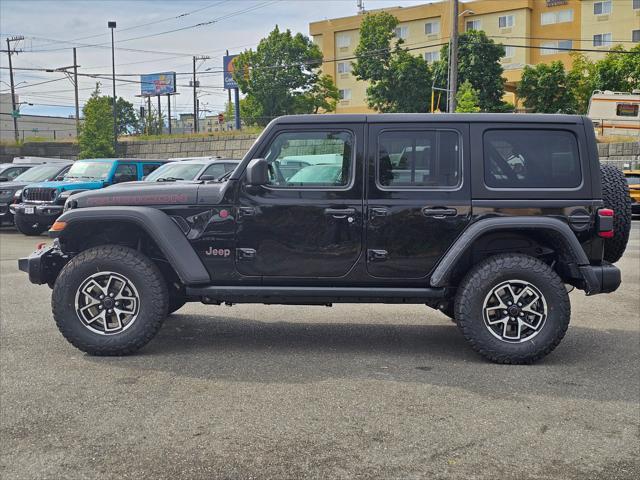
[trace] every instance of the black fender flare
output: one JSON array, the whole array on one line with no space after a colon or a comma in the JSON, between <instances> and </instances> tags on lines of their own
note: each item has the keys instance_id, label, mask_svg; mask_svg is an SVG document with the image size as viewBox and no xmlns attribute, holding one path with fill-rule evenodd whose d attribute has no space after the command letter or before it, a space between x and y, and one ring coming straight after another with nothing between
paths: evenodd
<instances>
[{"instance_id":1,"label":"black fender flare","mask_svg":"<svg viewBox=\"0 0 640 480\"><path fill-rule=\"evenodd\" d=\"M446 286L457 263L478 238L487 233L502 230L532 230L552 232L562 238L563 246L579 269L588 289L594 288L599 282L595 277L590 279L591 275L589 268L581 268L590 264L589 260L575 234L567 224L558 218L548 217L544 218L532 217L495 217L476 221L466 228L449 249L438 264L430 278L430 286L435 287L442 287Z\"/></svg>"},{"instance_id":2,"label":"black fender flare","mask_svg":"<svg viewBox=\"0 0 640 480\"><path fill-rule=\"evenodd\" d=\"M85 223L98 222L102 223L119 221L133 223L145 231L158 246L178 275L181 281L187 285L209 283L210 277L201 260L184 234L172 219L166 214L160 210L149 207L121 206L107 206L103 207L92 207L69 210L61 215L56 222L66 222L66 228L58 232L49 231L49 237L63 239L69 226Z\"/></svg>"}]
</instances>

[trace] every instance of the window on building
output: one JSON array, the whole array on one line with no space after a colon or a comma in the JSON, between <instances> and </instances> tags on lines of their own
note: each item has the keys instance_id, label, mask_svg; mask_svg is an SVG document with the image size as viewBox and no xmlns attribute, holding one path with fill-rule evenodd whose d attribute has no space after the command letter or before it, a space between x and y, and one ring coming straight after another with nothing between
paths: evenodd
<instances>
[{"instance_id":1,"label":"window on building","mask_svg":"<svg viewBox=\"0 0 640 480\"><path fill-rule=\"evenodd\" d=\"M606 1L595 2L593 5L593 10L595 15L611 14L611 10L612 4L611 0L608 0Z\"/></svg>"},{"instance_id":2,"label":"window on building","mask_svg":"<svg viewBox=\"0 0 640 480\"><path fill-rule=\"evenodd\" d=\"M440 60L440 51L434 51L430 52L425 52L424 54L424 58L426 62L431 63Z\"/></svg>"},{"instance_id":3,"label":"window on building","mask_svg":"<svg viewBox=\"0 0 640 480\"><path fill-rule=\"evenodd\" d=\"M639 109L640 109L640 105L636 104L628 103L616 103L616 115L624 117L638 117Z\"/></svg>"},{"instance_id":4,"label":"window on building","mask_svg":"<svg viewBox=\"0 0 640 480\"><path fill-rule=\"evenodd\" d=\"M440 32L440 21L438 20L435 20L425 23L425 33L426 35L439 34Z\"/></svg>"},{"instance_id":5,"label":"window on building","mask_svg":"<svg viewBox=\"0 0 640 480\"><path fill-rule=\"evenodd\" d=\"M541 55L548 55L562 53L566 53L566 51L573 48L572 40L559 40L555 41L547 41L541 43Z\"/></svg>"},{"instance_id":6,"label":"window on building","mask_svg":"<svg viewBox=\"0 0 640 480\"><path fill-rule=\"evenodd\" d=\"M351 94L351 89L340 89L339 92L339 98L342 100L351 100L352 95Z\"/></svg>"},{"instance_id":7,"label":"window on building","mask_svg":"<svg viewBox=\"0 0 640 480\"><path fill-rule=\"evenodd\" d=\"M502 57L509 60L515 56L515 47L511 46L505 46L505 55Z\"/></svg>"},{"instance_id":8,"label":"window on building","mask_svg":"<svg viewBox=\"0 0 640 480\"><path fill-rule=\"evenodd\" d=\"M572 8L567 10L563 10L550 12L545 12L541 14L541 25L546 25L559 23L572 22L573 20L573 12Z\"/></svg>"},{"instance_id":9,"label":"window on building","mask_svg":"<svg viewBox=\"0 0 640 480\"><path fill-rule=\"evenodd\" d=\"M426 130L413 132L401 131L389 131L381 133L378 138L377 179L377 183L384 188L414 188L418 187L433 188L455 188L460 184L461 176L460 136L457 132L446 130Z\"/></svg>"},{"instance_id":10,"label":"window on building","mask_svg":"<svg viewBox=\"0 0 640 480\"><path fill-rule=\"evenodd\" d=\"M337 66L338 72L339 74L343 74L350 73L351 71L351 63L349 62L338 62Z\"/></svg>"},{"instance_id":11,"label":"window on building","mask_svg":"<svg viewBox=\"0 0 640 480\"><path fill-rule=\"evenodd\" d=\"M640 0L633 0L632 7L635 10L640 9Z\"/></svg>"},{"instance_id":12,"label":"window on building","mask_svg":"<svg viewBox=\"0 0 640 480\"><path fill-rule=\"evenodd\" d=\"M466 31L475 30L480 30L481 28L481 24L480 20L471 20L466 22Z\"/></svg>"},{"instance_id":13,"label":"window on building","mask_svg":"<svg viewBox=\"0 0 640 480\"><path fill-rule=\"evenodd\" d=\"M340 33L336 34L336 44L338 48L348 48L351 44L351 36L347 33Z\"/></svg>"},{"instance_id":14,"label":"window on building","mask_svg":"<svg viewBox=\"0 0 640 480\"><path fill-rule=\"evenodd\" d=\"M611 46L612 40L612 34L610 33L607 33L603 34L599 34L593 35L593 46L596 47L607 47Z\"/></svg>"},{"instance_id":15,"label":"window on building","mask_svg":"<svg viewBox=\"0 0 640 480\"><path fill-rule=\"evenodd\" d=\"M395 28L394 33L397 38L402 39L406 39L408 36L408 27L406 26L400 26Z\"/></svg>"},{"instance_id":16,"label":"window on building","mask_svg":"<svg viewBox=\"0 0 640 480\"><path fill-rule=\"evenodd\" d=\"M514 26L515 20L515 16L513 15L507 15L503 16L500 16L498 20L499 20L499 28L510 28Z\"/></svg>"},{"instance_id":17,"label":"window on building","mask_svg":"<svg viewBox=\"0 0 640 480\"><path fill-rule=\"evenodd\" d=\"M484 169L485 185L494 188L577 188L581 183L582 179L576 138L572 132L554 130L514 130L489 130L484 135Z\"/></svg>"},{"instance_id":18,"label":"window on building","mask_svg":"<svg viewBox=\"0 0 640 480\"><path fill-rule=\"evenodd\" d=\"M640 42L640 30L633 30L632 33L632 42Z\"/></svg>"}]
</instances>

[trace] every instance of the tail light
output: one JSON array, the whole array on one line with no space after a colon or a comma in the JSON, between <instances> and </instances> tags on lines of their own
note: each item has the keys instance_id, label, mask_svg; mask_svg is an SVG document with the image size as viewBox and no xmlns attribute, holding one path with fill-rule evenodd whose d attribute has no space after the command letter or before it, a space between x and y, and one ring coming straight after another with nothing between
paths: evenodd
<instances>
[{"instance_id":1,"label":"tail light","mask_svg":"<svg viewBox=\"0 0 640 480\"><path fill-rule=\"evenodd\" d=\"M605 238L613 238L614 234L614 211L610 209L606 208L602 208L598 210L597 229L598 236Z\"/></svg>"}]
</instances>

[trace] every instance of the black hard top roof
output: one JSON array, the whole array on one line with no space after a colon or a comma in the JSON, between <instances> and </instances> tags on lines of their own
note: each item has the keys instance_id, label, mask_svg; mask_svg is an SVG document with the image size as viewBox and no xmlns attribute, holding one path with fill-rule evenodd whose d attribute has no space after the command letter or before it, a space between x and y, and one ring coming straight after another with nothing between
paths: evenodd
<instances>
[{"instance_id":1,"label":"black hard top roof","mask_svg":"<svg viewBox=\"0 0 640 480\"><path fill-rule=\"evenodd\" d=\"M436 114L428 113L388 113L384 114L343 114L297 115L283 116L275 119L272 123L281 124L305 124L332 123L336 122L345 123L406 123L410 122L417 123L451 123L455 122L476 123L550 123L583 124L583 116L577 115L553 114L494 113L440 113Z\"/></svg>"}]
</instances>

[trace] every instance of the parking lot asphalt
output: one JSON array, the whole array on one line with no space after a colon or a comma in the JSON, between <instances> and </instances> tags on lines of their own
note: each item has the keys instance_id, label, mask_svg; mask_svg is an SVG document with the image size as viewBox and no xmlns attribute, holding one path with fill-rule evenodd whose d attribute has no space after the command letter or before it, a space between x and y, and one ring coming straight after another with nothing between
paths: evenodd
<instances>
[{"instance_id":1,"label":"parking lot asphalt","mask_svg":"<svg viewBox=\"0 0 640 480\"><path fill-rule=\"evenodd\" d=\"M26 238L5 226L0 232L0 477L8 479L114 478L121 479L377 478L544 479L640 479L640 223L634 222L631 242L621 263L624 284L615 294L586 297L579 291L572 292L572 322L566 338L552 354L533 366L499 366L484 361L468 347L456 327L441 314L422 306L340 305L333 308L247 305L230 307L190 304L168 318L158 336L136 356L117 358L90 357L72 347L59 334L51 317L49 287L32 285L17 268L17 257L28 254L41 239Z\"/></svg>"}]
</instances>

